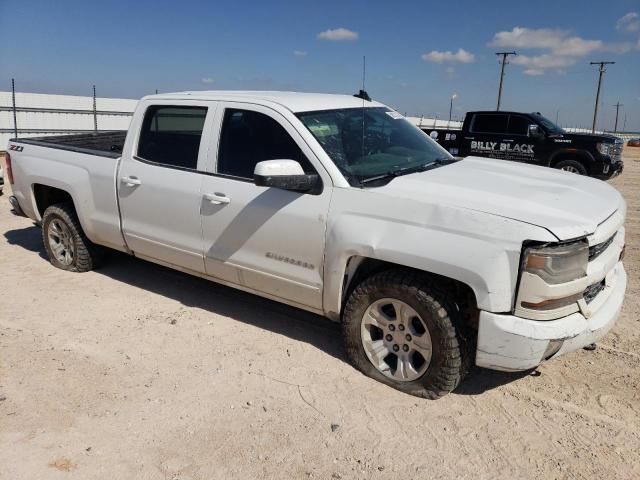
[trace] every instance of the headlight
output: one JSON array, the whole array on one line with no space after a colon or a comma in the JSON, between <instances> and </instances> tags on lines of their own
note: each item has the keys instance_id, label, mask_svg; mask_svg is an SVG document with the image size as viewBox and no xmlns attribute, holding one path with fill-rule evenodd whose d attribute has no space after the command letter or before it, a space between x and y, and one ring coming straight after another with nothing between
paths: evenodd
<instances>
[{"instance_id":1,"label":"headlight","mask_svg":"<svg viewBox=\"0 0 640 480\"><path fill-rule=\"evenodd\" d=\"M597 143L596 146L597 150L603 155L609 155L611 144L605 143Z\"/></svg>"},{"instance_id":2,"label":"headlight","mask_svg":"<svg viewBox=\"0 0 640 480\"><path fill-rule=\"evenodd\" d=\"M583 298L583 292L586 287L589 248L587 241L578 241L570 244L540 247L532 247L524 249L518 296L517 294L516 313L522 317L544 320L550 320L573 313L579 310L577 302Z\"/></svg>"},{"instance_id":3,"label":"headlight","mask_svg":"<svg viewBox=\"0 0 640 480\"><path fill-rule=\"evenodd\" d=\"M556 284L565 283L586 276L586 272L588 261L588 253L589 251L587 242L579 242L571 244L559 246L538 248L529 248L525 250L524 271L534 274L542 278L547 284Z\"/></svg>"}]
</instances>

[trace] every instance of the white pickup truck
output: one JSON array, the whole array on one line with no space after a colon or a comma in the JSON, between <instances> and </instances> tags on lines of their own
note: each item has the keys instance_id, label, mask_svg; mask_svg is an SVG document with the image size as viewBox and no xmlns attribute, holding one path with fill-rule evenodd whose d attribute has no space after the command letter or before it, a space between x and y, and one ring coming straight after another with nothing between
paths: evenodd
<instances>
[{"instance_id":1,"label":"white pickup truck","mask_svg":"<svg viewBox=\"0 0 640 480\"><path fill-rule=\"evenodd\" d=\"M429 137L385 105L352 96L277 92L189 92L145 97L139 103L128 131L9 141L8 173L14 211L41 223L43 243L53 266L80 273L97 267L107 247L326 316L341 324L348 358L361 372L405 392L436 399L456 388L471 365L506 371L530 370L546 360L580 348L601 338L613 325L621 310L627 281L623 267L625 202L618 192L604 182L546 168L471 157L457 162Z\"/></svg>"}]
</instances>

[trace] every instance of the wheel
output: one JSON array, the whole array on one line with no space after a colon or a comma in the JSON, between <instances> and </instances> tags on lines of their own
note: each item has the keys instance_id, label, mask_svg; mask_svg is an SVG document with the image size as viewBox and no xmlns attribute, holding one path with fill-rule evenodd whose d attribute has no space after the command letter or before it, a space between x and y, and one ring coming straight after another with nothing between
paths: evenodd
<instances>
[{"instance_id":1,"label":"wheel","mask_svg":"<svg viewBox=\"0 0 640 480\"><path fill-rule=\"evenodd\" d=\"M412 271L392 270L373 275L357 286L348 298L343 315L343 338L347 354L352 364L364 374L409 394L430 399L436 399L454 390L465 375L470 357L464 350L467 343L462 337L455 325L461 324L461 314L452 298L437 286L436 281Z\"/></svg>"},{"instance_id":2,"label":"wheel","mask_svg":"<svg viewBox=\"0 0 640 480\"><path fill-rule=\"evenodd\" d=\"M583 164L575 160L562 160L555 165L555 168L565 171L582 175L587 175L587 170Z\"/></svg>"},{"instance_id":3,"label":"wheel","mask_svg":"<svg viewBox=\"0 0 640 480\"><path fill-rule=\"evenodd\" d=\"M48 207L44 213L42 223L42 236L45 249L52 265L63 270L78 272L85 272L96 268L102 257L101 249L87 238L83 231L72 204L67 203L60 203Z\"/></svg>"}]
</instances>

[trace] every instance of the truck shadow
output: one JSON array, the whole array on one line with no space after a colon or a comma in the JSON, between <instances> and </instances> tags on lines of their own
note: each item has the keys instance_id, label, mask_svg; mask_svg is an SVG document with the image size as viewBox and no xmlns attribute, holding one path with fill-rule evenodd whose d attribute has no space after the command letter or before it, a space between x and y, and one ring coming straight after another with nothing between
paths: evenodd
<instances>
[{"instance_id":1,"label":"truck shadow","mask_svg":"<svg viewBox=\"0 0 640 480\"><path fill-rule=\"evenodd\" d=\"M4 235L7 241L11 245L17 245L31 252L37 253L40 257L48 262L48 258L43 243L41 233L41 229L34 225L26 228L15 230L6 231Z\"/></svg>"},{"instance_id":2,"label":"truck shadow","mask_svg":"<svg viewBox=\"0 0 640 480\"><path fill-rule=\"evenodd\" d=\"M342 346L340 326L326 318L248 293L133 257L113 250L109 255L105 265L95 272L110 278L175 300L186 306L197 308L220 315L309 344L342 361L348 362ZM532 374L530 372L505 373L478 368L474 368L454 393L462 395L477 395ZM38 255L48 261L41 239L41 230L34 225L26 228L7 231L4 235L9 244L19 246Z\"/></svg>"}]
</instances>

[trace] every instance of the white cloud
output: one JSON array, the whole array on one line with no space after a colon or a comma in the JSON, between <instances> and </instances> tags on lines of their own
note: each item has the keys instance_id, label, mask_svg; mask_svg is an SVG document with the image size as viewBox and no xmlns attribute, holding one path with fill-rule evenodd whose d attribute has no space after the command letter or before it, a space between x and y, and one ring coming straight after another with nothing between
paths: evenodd
<instances>
[{"instance_id":1,"label":"white cloud","mask_svg":"<svg viewBox=\"0 0 640 480\"><path fill-rule=\"evenodd\" d=\"M572 36L568 30L543 28L539 29L531 29L523 27L516 27L509 31L497 32L487 46L522 50L539 50L533 55L519 55L511 58L510 62L525 67L524 73L528 75L541 75L550 70L563 73L566 68L576 64L579 59L595 52L603 52L624 53L632 49L633 45L627 42L607 44L600 40L585 39L577 36Z\"/></svg>"},{"instance_id":2,"label":"white cloud","mask_svg":"<svg viewBox=\"0 0 640 480\"><path fill-rule=\"evenodd\" d=\"M583 56L595 51L603 49L604 45L602 41L598 40L586 40L576 36L569 37L569 31L558 29L532 29L521 27L514 27L512 31L505 31L496 33L493 39L489 44L490 47L529 49L541 49L548 50L555 55L568 56Z\"/></svg>"},{"instance_id":3,"label":"white cloud","mask_svg":"<svg viewBox=\"0 0 640 480\"><path fill-rule=\"evenodd\" d=\"M444 63L472 63L475 59L475 55L461 48L459 48L457 52L445 51L436 51L436 50L426 53L421 56L422 60L429 62L441 64Z\"/></svg>"},{"instance_id":4,"label":"white cloud","mask_svg":"<svg viewBox=\"0 0 640 480\"><path fill-rule=\"evenodd\" d=\"M359 37L358 33L345 28L340 27L335 29L329 29L318 34L317 38L322 40L337 41L353 41L358 39Z\"/></svg>"},{"instance_id":5,"label":"white cloud","mask_svg":"<svg viewBox=\"0 0 640 480\"><path fill-rule=\"evenodd\" d=\"M576 58L564 56L559 56L552 54L544 54L534 56L520 55L511 58L510 62L519 65L526 67L529 71L527 74L534 75L541 75L546 70L560 70L576 64Z\"/></svg>"},{"instance_id":6,"label":"white cloud","mask_svg":"<svg viewBox=\"0 0 640 480\"><path fill-rule=\"evenodd\" d=\"M629 12L619 19L616 23L616 29L620 31L629 32L635 32L640 31L640 14L637 12Z\"/></svg>"},{"instance_id":7,"label":"white cloud","mask_svg":"<svg viewBox=\"0 0 640 480\"><path fill-rule=\"evenodd\" d=\"M308 54L308 52L306 51L299 50L295 50L292 52L294 56L301 57L306 57Z\"/></svg>"},{"instance_id":8,"label":"white cloud","mask_svg":"<svg viewBox=\"0 0 640 480\"><path fill-rule=\"evenodd\" d=\"M201 79L201 82L204 84L212 84L214 83L214 79L210 77L205 77Z\"/></svg>"},{"instance_id":9,"label":"white cloud","mask_svg":"<svg viewBox=\"0 0 640 480\"><path fill-rule=\"evenodd\" d=\"M489 44L490 47L519 48L536 48L540 49L553 48L568 32L556 29L530 29L522 27L514 27L512 31L504 31L496 33L493 39Z\"/></svg>"}]
</instances>

